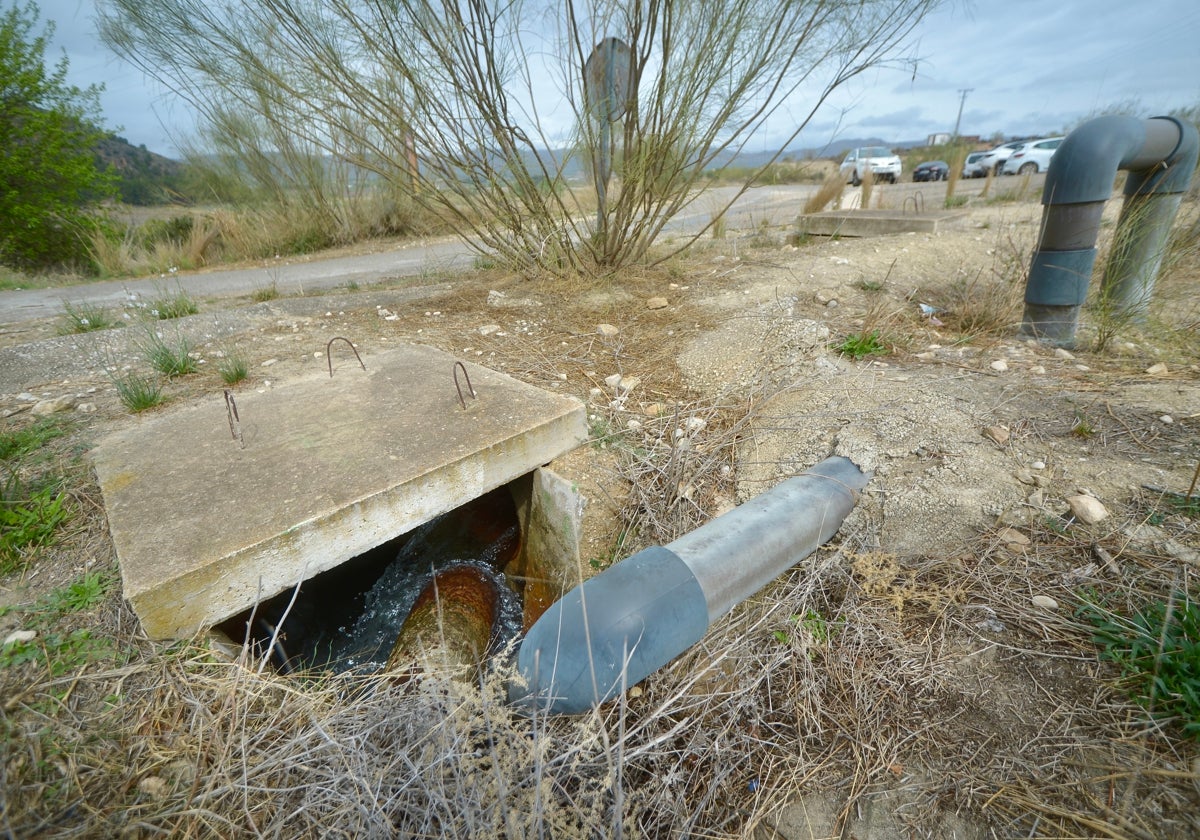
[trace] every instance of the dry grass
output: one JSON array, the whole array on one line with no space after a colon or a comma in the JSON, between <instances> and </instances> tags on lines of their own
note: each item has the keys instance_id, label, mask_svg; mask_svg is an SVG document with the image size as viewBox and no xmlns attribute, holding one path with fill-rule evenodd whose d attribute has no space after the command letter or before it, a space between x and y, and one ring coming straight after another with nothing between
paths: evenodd
<instances>
[{"instance_id":1,"label":"dry grass","mask_svg":"<svg viewBox=\"0 0 1200 840\"><path fill-rule=\"evenodd\" d=\"M863 209L869 209L871 206L871 201L874 194L874 189L876 182L875 174L868 168L864 173L861 186L861 198L859 206Z\"/></svg>"},{"instance_id":2,"label":"dry grass","mask_svg":"<svg viewBox=\"0 0 1200 840\"><path fill-rule=\"evenodd\" d=\"M795 813L824 814L812 837L1189 838L1200 831L1200 748L1129 702L1072 612L1085 596L1119 607L1135 607L1179 588L1197 589L1196 569L1155 548L1131 544L1124 531L1158 516L1156 499L1144 494L1113 502L1114 518L1092 529L1037 511L1015 526L1031 541L1018 549L1000 528L987 528L966 545L938 547L940 556L897 556L876 540L882 502L868 491L854 527L715 625L700 644L612 704L579 718L523 717L506 705L504 664L472 686L432 675L400 686L375 677L279 677L245 654L231 661L202 641L168 646L147 641L117 593L70 625L111 643L110 653L57 672L33 662L0 669L0 758L5 794L0 831L18 837L403 837L735 837L767 840L808 835ZM663 542L713 516L732 498L737 448L770 413L771 399L795 382L783 376L741 396L701 401L681 383L666 335L677 343L710 324L677 299L668 315L632 309L630 302L659 292L686 266L634 273L587 291L547 277L529 281L498 273L422 307L444 314L422 322L422 340L461 353L467 342L494 366L548 389L591 380L602 393L588 409L610 431L600 469L612 464L625 493L613 501L634 541ZM85 556L100 570L115 565L98 492L91 476L74 476L72 497L82 512L72 533L44 559L49 569L74 569ZM545 304L504 318L517 325L505 340L477 335L480 287L539 298ZM934 299L950 314L1016 282L1025 260L1001 247L988 274L963 279L961 298ZM1133 418L1117 411L1096 418L1095 443L1140 456L1157 441L1132 436ZM611 372L642 374L637 414L614 407L602 381ZM897 296L867 311L862 327L902 328L913 304ZM1179 545L1200 549L1196 520L1169 515L1156 526ZM1029 603L1032 594L1052 594L1061 609L1038 610ZM953 327L967 337L993 329L966 319ZM889 819L869 832L860 818L874 808ZM1161 291L1168 297L1185 289L1178 267ZM1071 418L1029 434L1068 435ZM623 325L615 338L595 333L601 320ZM1186 444L1188 430L1179 422L1170 431Z\"/></svg>"},{"instance_id":3,"label":"dry grass","mask_svg":"<svg viewBox=\"0 0 1200 840\"><path fill-rule=\"evenodd\" d=\"M809 214L821 212L832 202L835 206L840 206L841 199L846 184L844 176L838 171L834 171L825 178L817 192L805 202L802 213Z\"/></svg>"},{"instance_id":4,"label":"dry grass","mask_svg":"<svg viewBox=\"0 0 1200 840\"><path fill-rule=\"evenodd\" d=\"M715 837L777 837L798 797L836 802L829 836L846 836L859 812L887 791L897 826L911 836L936 836L956 814L1003 837L1188 837L1197 829L1196 748L1144 723L1098 667L1085 630L1069 617L1072 591L1133 603L1178 584L1179 569L1169 558L1132 553L1116 531L1074 531L1029 524L1030 548L1013 553L1002 534L990 532L949 560L884 554L858 536L817 554L724 620L668 669L597 712L574 718L523 717L506 705L504 666L472 686L432 675L400 686L377 677L277 677L246 654L232 662L200 643L164 648L139 640L135 621L114 598L95 622L113 621L118 638L134 639L128 664L100 663L57 679L25 670L5 675L6 830L16 836L168 836ZM1053 592L1067 607L1054 613L1030 609L1029 592Z\"/></svg>"},{"instance_id":5,"label":"dry grass","mask_svg":"<svg viewBox=\"0 0 1200 840\"><path fill-rule=\"evenodd\" d=\"M190 226L182 235L166 238L144 235L148 226L160 226L164 220L154 216L129 221L118 236L97 232L90 244L90 253L103 276L141 276L197 268L218 263L235 263L275 256L311 252L327 246L348 244L369 239L401 235L420 235L448 229L448 225L410 202L382 194L370 193L344 199L336 219L303 206L264 205L239 209L191 210L164 207L172 219L190 220Z\"/></svg>"}]
</instances>

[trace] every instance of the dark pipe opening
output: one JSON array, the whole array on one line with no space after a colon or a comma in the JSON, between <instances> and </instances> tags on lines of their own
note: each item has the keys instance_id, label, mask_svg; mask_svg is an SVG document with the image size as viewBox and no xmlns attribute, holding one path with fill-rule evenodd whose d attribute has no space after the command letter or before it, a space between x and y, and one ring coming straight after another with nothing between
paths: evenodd
<instances>
[{"instance_id":1,"label":"dark pipe opening","mask_svg":"<svg viewBox=\"0 0 1200 840\"><path fill-rule=\"evenodd\" d=\"M503 569L520 553L520 528L512 491L506 485L299 584L299 592L289 589L215 626L236 644L246 644L284 673L312 669L338 671L355 670L374 671L382 669L412 607L437 572L456 564L470 564L503 581ZM521 631L521 597L508 585L500 585L499 615L491 638L483 641L492 649L500 647Z\"/></svg>"}]
</instances>

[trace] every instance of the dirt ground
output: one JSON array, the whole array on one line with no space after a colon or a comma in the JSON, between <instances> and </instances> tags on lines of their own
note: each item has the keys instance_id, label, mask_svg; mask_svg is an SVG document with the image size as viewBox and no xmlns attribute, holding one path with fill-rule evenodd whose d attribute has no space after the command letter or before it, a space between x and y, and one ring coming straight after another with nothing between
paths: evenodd
<instances>
[{"instance_id":1,"label":"dirt ground","mask_svg":"<svg viewBox=\"0 0 1200 840\"><path fill-rule=\"evenodd\" d=\"M788 229L758 229L703 242L686 258L583 288L486 272L411 280L317 297L200 301L200 313L160 327L188 337L201 361L200 372L168 383L170 405L221 397L216 361L235 350L249 361L250 377L237 388L264 389L324 362L324 347L334 335L352 339L365 356L406 341L428 344L587 402L593 442L552 465L577 483L587 499L583 555L596 569L651 543L664 542L835 453L874 473L867 491L831 546L803 563L774 596L789 603L750 628L769 641L788 628L804 667L847 676L852 702L813 707L811 775L780 780L770 801L758 791L771 780L770 762L746 774L726 828L702 835L797 838L1188 837L1200 835L1200 749L1169 722L1150 726L1117 685L1118 671L1101 659L1075 612L1089 592L1132 606L1173 591L1197 593L1200 541L1195 518L1158 515L1161 490L1186 494L1200 460L1200 375L1195 262L1168 265L1148 325L1127 325L1097 351L1105 327L1087 315L1077 348L1069 352L1018 338L1023 277L1042 211L1035 200L990 203L972 198L964 219L936 233L792 243ZM138 361L134 328L56 336L57 321L15 325L0 335L0 410L15 429L62 396L74 446L82 449L107 431L140 422L123 408L108 374ZM115 567L98 517L0 585L0 605L28 604L94 568ZM845 663L810 651L824 639L797 615L877 622ZM875 334L881 351L857 359L839 349L846 338ZM127 633L129 614L115 605L95 632ZM628 700L631 706L662 694L682 664ZM22 612L0 613L0 637L22 628ZM100 503L86 476L76 496L81 507ZM749 634L737 610L726 633ZM8 744L9 779L20 749ZM1087 499L1101 518L1085 523Z\"/></svg>"}]
</instances>

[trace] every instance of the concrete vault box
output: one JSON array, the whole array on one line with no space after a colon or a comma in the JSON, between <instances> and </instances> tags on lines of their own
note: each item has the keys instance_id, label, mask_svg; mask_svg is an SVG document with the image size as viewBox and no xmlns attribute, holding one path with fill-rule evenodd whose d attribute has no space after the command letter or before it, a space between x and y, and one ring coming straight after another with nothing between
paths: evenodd
<instances>
[{"instance_id":1,"label":"concrete vault box","mask_svg":"<svg viewBox=\"0 0 1200 840\"><path fill-rule=\"evenodd\" d=\"M967 218L968 214L961 210L906 213L888 210L872 210L855 209L843 211L828 211L800 216L797 221L799 235L862 237L916 233L934 233L956 224Z\"/></svg>"},{"instance_id":2,"label":"concrete vault box","mask_svg":"<svg viewBox=\"0 0 1200 840\"><path fill-rule=\"evenodd\" d=\"M363 358L366 370L335 344L338 363L332 378L325 369L260 392L235 393L244 447L232 436L225 401L220 395L153 417L102 440L92 453L120 566L124 592L151 638L189 636L538 468L586 440L585 408L578 400L544 391L483 367L465 365L478 399L472 399L459 370L467 407L464 411L453 379L455 358L435 349L415 345Z\"/></svg>"}]
</instances>

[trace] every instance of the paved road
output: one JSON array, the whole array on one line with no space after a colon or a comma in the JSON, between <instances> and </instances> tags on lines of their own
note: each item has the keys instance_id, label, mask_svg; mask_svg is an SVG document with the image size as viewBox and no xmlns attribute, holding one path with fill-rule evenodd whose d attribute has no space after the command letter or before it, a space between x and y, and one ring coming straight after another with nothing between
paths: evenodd
<instances>
[{"instance_id":1,"label":"paved road","mask_svg":"<svg viewBox=\"0 0 1200 840\"><path fill-rule=\"evenodd\" d=\"M168 276L95 282L65 287L0 292L0 324L9 324L55 316L63 312L63 300L76 304L86 303L107 308L118 308L134 296L149 300L171 294L181 287L190 295L204 298L246 295L274 285L280 294L289 295L329 289L354 283L365 285L387 278L419 275L426 272L471 268L474 259L462 242L454 237L432 241L412 242L377 253L307 259L280 260L278 264L261 267L191 272Z\"/></svg>"},{"instance_id":2,"label":"paved road","mask_svg":"<svg viewBox=\"0 0 1200 840\"><path fill-rule=\"evenodd\" d=\"M147 301L184 289L189 295L201 298L245 296L274 284L280 294L290 295L345 286L353 282L363 286L386 279L457 270L471 270L475 257L457 237L409 242L375 253L287 260L265 267L189 272L171 276L96 282L48 289L0 291L0 326L61 315L64 299L74 304L86 303L106 308L119 308L134 294ZM755 187L739 198L725 216L727 231L754 230L764 223L772 227L786 226L793 221L806 198L816 189L811 184ZM734 187L718 187L705 192L667 225L666 235L693 234L711 222L713 215L737 192ZM945 189L940 185L899 184L888 189L909 191L918 188Z\"/></svg>"}]
</instances>

